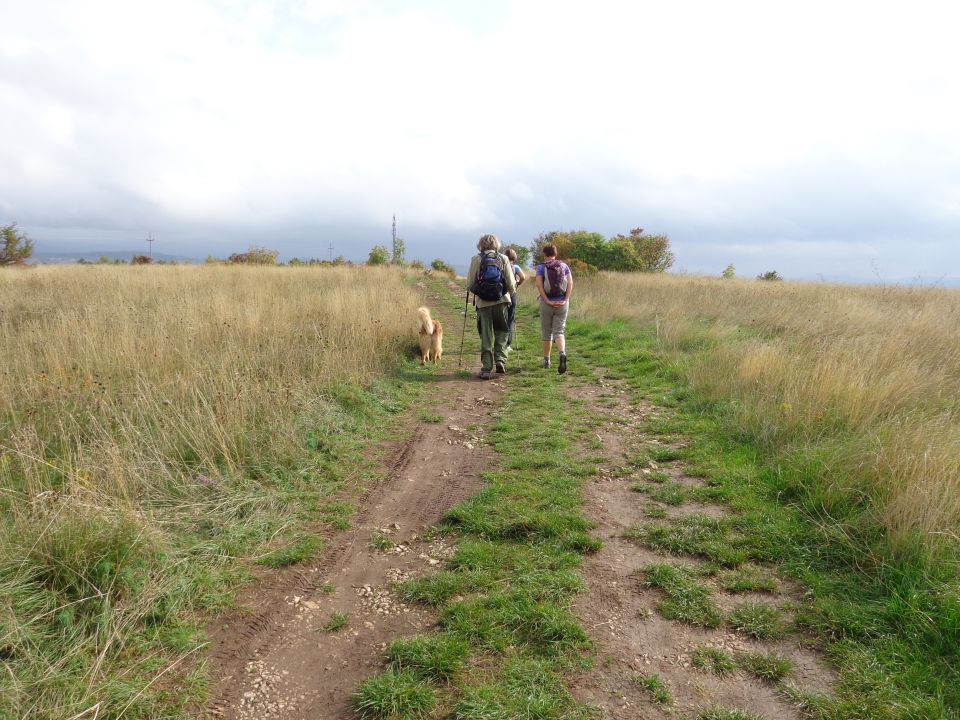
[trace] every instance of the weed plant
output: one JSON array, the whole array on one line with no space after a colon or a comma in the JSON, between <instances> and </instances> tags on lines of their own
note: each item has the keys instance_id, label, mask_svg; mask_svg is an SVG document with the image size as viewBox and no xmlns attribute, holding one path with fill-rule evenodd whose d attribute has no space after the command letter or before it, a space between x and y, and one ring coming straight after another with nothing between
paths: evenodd
<instances>
[{"instance_id":1,"label":"weed plant","mask_svg":"<svg viewBox=\"0 0 960 720\"><path fill-rule=\"evenodd\" d=\"M774 683L779 681L792 671L793 665L792 661L782 656L769 654L744 652L737 655L736 660L738 666L750 674L764 681Z\"/></svg>"},{"instance_id":2,"label":"weed plant","mask_svg":"<svg viewBox=\"0 0 960 720\"><path fill-rule=\"evenodd\" d=\"M668 705L672 704L672 697L669 688L660 676L655 673L650 674L639 674L633 677L634 682L644 689L655 703L661 705Z\"/></svg>"},{"instance_id":3,"label":"weed plant","mask_svg":"<svg viewBox=\"0 0 960 720\"><path fill-rule=\"evenodd\" d=\"M709 672L719 677L724 677L734 672L736 668L736 664L729 654L723 650L719 648L707 646L700 646L694 649L692 656L692 664L699 669Z\"/></svg>"},{"instance_id":4,"label":"weed plant","mask_svg":"<svg viewBox=\"0 0 960 720\"><path fill-rule=\"evenodd\" d=\"M698 580L696 570L690 567L665 564L653 564L644 568L642 572L648 586L661 590L666 597L658 606L658 610L665 618L707 628L715 628L720 626L724 618L713 600L713 592L711 588Z\"/></svg>"}]
</instances>

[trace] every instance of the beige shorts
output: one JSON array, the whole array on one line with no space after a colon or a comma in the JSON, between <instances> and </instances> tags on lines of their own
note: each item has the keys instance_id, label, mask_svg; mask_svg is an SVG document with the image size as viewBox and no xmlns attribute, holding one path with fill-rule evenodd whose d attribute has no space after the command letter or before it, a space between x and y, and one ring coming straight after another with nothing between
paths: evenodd
<instances>
[{"instance_id":1,"label":"beige shorts","mask_svg":"<svg viewBox=\"0 0 960 720\"><path fill-rule=\"evenodd\" d=\"M569 306L569 302L560 307L554 307L541 300L540 307L540 318L541 324L542 340L548 341L565 334L565 327Z\"/></svg>"}]
</instances>

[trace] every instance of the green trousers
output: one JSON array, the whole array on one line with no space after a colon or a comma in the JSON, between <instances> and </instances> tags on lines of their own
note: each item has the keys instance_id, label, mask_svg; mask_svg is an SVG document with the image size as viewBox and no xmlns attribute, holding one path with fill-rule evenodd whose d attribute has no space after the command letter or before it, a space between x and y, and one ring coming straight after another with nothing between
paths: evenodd
<instances>
[{"instance_id":1,"label":"green trousers","mask_svg":"<svg viewBox=\"0 0 960 720\"><path fill-rule=\"evenodd\" d=\"M496 363L506 364L506 346L509 330L508 321L509 303L501 303L496 305L479 308L477 310L480 323L481 345L481 365L484 370L491 371Z\"/></svg>"}]
</instances>

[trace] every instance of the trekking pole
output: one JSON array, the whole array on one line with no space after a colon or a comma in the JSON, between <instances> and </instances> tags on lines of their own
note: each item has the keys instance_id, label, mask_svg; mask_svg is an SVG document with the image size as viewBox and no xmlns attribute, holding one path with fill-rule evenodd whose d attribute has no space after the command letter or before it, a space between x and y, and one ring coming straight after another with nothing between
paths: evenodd
<instances>
[{"instance_id":1,"label":"trekking pole","mask_svg":"<svg viewBox=\"0 0 960 720\"><path fill-rule=\"evenodd\" d=\"M458 363L458 368L462 366L463 349L464 343L466 319L468 312L468 306L470 291L468 289L465 297L465 306L463 314L463 324L461 336L461 340L460 353Z\"/></svg>"}]
</instances>

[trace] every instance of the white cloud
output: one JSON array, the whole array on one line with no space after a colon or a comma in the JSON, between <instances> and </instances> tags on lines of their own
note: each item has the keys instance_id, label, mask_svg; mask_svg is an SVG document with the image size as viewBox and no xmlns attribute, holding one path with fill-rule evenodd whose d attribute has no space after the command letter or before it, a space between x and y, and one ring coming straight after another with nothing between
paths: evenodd
<instances>
[{"instance_id":1,"label":"white cloud","mask_svg":"<svg viewBox=\"0 0 960 720\"><path fill-rule=\"evenodd\" d=\"M956 222L960 128L960 50L952 35L960 14L951 2L827 2L553 2L530 0L469 7L426 0L406 4L312 0L273 2L95 0L87 3L43 2L0 9L0 159L0 208L32 223L143 227L149 222L210 227L381 224L396 210L410 226L468 232L500 222L542 228L596 221L584 201L606 212L613 232L652 215L666 231L692 225L730 230L756 224L759 237L791 232L794 241L807 241L824 227L822 186L832 189L830 220L863 202L891 197L932 224Z\"/></svg>"}]
</instances>

